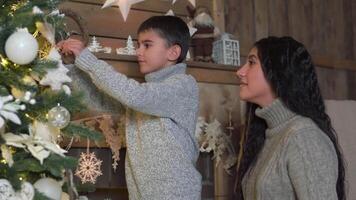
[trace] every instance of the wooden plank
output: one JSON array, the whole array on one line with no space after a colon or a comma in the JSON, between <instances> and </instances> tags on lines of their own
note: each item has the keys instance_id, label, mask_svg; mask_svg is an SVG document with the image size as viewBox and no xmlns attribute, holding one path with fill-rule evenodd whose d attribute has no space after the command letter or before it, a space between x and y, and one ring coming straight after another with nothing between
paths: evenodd
<instances>
[{"instance_id":1,"label":"wooden plank","mask_svg":"<svg viewBox=\"0 0 356 200\"><path fill-rule=\"evenodd\" d=\"M348 72L347 75L348 81L347 79L348 95L348 99L356 100L356 88L355 90L356 82L356 73L355 71L353 72Z\"/></svg>"},{"instance_id":2,"label":"wooden plank","mask_svg":"<svg viewBox=\"0 0 356 200\"><path fill-rule=\"evenodd\" d=\"M326 17L326 13L325 15L326 9L326 2L323 0L314 0L312 6L312 23L311 30L309 29L307 30L312 32L313 38L311 44L310 52L314 55L318 54L319 55L325 55L327 51L325 50L330 47L327 46L326 29L324 28L325 26L326 28L328 19Z\"/></svg>"},{"instance_id":3,"label":"wooden plank","mask_svg":"<svg viewBox=\"0 0 356 200\"><path fill-rule=\"evenodd\" d=\"M170 1L145 0L145 1L135 4L132 6L132 10L139 10L152 12L156 12L162 14L166 13L169 9L172 9L175 14L181 16L187 16L187 12L186 7L187 5L191 5L188 0L180 0L176 1L176 3L172 5L171 1ZM70 1L101 6L104 4L105 0L72 0ZM196 6L203 6L208 7L211 11L212 9L212 2L209 0L197 0L196 4L198 5Z\"/></svg>"},{"instance_id":4,"label":"wooden plank","mask_svg":"<svg viewBox=\"0 0 356 200\"><path fill-rule=\"evenodd\" d=\"M345 50L344 39L344 31L345 33L344 20L343 1L338 0L338 1L333 0L329 0L328 2L327 0L329 6L328 7L329 12L327 12L327 18L330 24L329 23L326 30L327 36L327 53L328 55L332 55L336 58L340 59L344 59L346 57L344 56L346 49Z\"/></svg>"},{"instance_id":5,"label":"wooden plank","mask_svg":"<svg viewBox=\"0 0 356 200\"><path fill-rule=\"evenodd\" d=\"M228 0L226 7L226 28L227 32L236 35L240 43L240 49L250 49L255 41L255 32L254 27L255 29L253 1L247 0Z\"/></svg>"},{"instance_id":6,"label":"wooden plank","mask_svg":"<svg viewBox=\"0 0 356 200\"><path fill-rule=\"evenodd\" d=\"M329 56L317 55L312 55L312 58L315 65L316 66L323 68L335 69L342 70L356 71L356 60L337 59ZM246 49L243 51L241 51L241 61L242 65L244 62L243 62L246 58L248 54L248 52Z\"/></svg>"},{"instance_id":7,"label":"wooden plank","mask_svg":"<svg viewBox=\"0 0 356 200\"><path fill-rule=\"evenodd\" d=\"M356 71L356 61L354 60L349 60L337 59L332 57L322 56L312 55L313 60L315 65L319 67L336 69Z\"/></svg>"},{"instance_id":8,"label":"wooden plank","mask_svg":"<svg viewBox=\"0 0 356 200\"><path fill-rule=\"evenodd\" d=\"M268 24L268 8L268 1L262 0L254 0L254 4L255 20L255 26L256 36L255 41L259 40L268 36L269 29Z\"/></svg>"},{"instance_id":9,"label":"wooden plank","mask_svg":"<svg viewBox=\"0 0 356 200\"><path fill-rule=\"evenodd\" d=\"M307 13L311 13L309 12L305 12L309 10L311 5L310 0L309 3L299 0L289 0L288 3L288 11L289 31L289 35L290 35L297 40L304 44L308 48L309 44L310 46L311 39L308 39L308 31L306 31L310 25L310 20L307 16Z\"/></svg>"},{"instance_id":10,"label":"wooden plank","mask_svg":"<svg viewBox=\"0 0 356 200\"><path fill-rule=\"evenodd\" d=\"M345 59L352 59L356 60L356 55L354 58L354 53L356 53L356 47L354 46L354 42L356 42L355 37L356 39L356 29L354 33L353 28L354 23L356 28L356 22L352 19L356 19L356 7L353 9L352 5L352 1L355 2L354 0L343 0L343 16L344 26L343 25L344 32L344 37L339 39L343 42L343 47L344 51L339 51L341 52L339 54L343 53L342 57ZM353 13L355 13L354 16L355 18L353 18ZM355 5L356 6L356 2Z\"/></svg>"},{"instance_id":11,"label":"wooden plank","mask_svg":"<svg viewBox=\"0 0 356 200\"><path fill-rule=\"evenodd\" d=\"M141 11L137 10L131 10L128 17L126 22L124 22L120 13L116 7L111 7L103 11L99 5L91 4L86 4L75 2L65 2L59 6L62 8L68 8L72 10L82 17L86 23L89 34L98 36L107 37L126 39L130 34L134 39L138 37L136 33L140 24L145 20L152 16L157 15L162 15L161 13ZM70 21L69 27L72 23Z\"/></svg>"},{"instance_id":12,"label":"wooden plank","mask_svg":"<svg viewBox=\"0 0 356 200\"><path fill-rule=\"evenodd\" d=\"M288 22L289 15L287 9L287 1L283 0L275 0L271 1L272 0L268 1L268 7L264 8L269 12L268 16L268 20L269 26L268 24L269 30L269 35L274 36L279 36L277 37L288 35L289 31Z\"/></svg>"},{"instance_id":13,"label":"wooden plank","mask_svg":"<svg viewBox=\"0 0 356 200\"><path fill-rule=\"evenodd\" d=\"M356 1L354 0L350 0L352 3L351 7L350 7L352 11L352 17L353 21L352 26L353 38L353 60L356 60L356 20L353 19L356 19ZM351 41L347 41L350 43L352 43Z\"/></svg>"},{"instance_id":14,"label":"wooden plank","mask_svg":"<svg viewBox=\"0 0 356 200\"><path fill-rule=\"evenodd\" d=\"M348 72L345 70L341 70L329 69L317 67L317 72L319 84L324 99L335 99L339 100L348 99L348 94L347 75Z\"/></svg>"},{"instance_id":15,"label":"wooden plank","mask_svg":"<svg viewBox=\"0 0 356 200\"><path fill-rule=\"evenodd\" d=\"M212 13L215 24L219 29L221 33L225 32L225 14L224 9L225 11L225 6L224 1L220 0L214 0L212 1L213 5L213 8Z\"/></svg>"}]
</instances>

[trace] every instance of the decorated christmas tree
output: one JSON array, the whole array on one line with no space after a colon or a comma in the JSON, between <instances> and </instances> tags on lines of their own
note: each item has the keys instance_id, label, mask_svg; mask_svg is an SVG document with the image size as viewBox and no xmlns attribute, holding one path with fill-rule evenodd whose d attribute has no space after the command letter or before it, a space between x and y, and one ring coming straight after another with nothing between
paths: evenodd
<instances>
[{"instance_id":1,"label":"decorated christmas tree","mask_svg":"<svg viewBox=\"0 0 356 200\"><path fill-rule=\"evenodd\" d=\"M58 145L62 137L82 137L86 139L95 140L102 139L100 134L85 127L71 122L71 115L86 109L81 101L81 95L70 89L71 78L67 75L68 69L63 65L60 54L56 48L56 42L67 37L64 27L64 17L57 9L60 0L0 0L0 144L1 148L0 163L0 199L24 200L33 199L60 199L63 191L69 193L72 199L74 187L68 177L77 166L77 158L66 156L66 151Z\"/></svg>"}]
</instances>

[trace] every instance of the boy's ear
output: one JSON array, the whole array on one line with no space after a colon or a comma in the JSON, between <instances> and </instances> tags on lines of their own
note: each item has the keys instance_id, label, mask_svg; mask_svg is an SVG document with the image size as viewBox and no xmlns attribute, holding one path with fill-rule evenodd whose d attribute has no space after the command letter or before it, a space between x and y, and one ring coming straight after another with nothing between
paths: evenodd
<instances>
[{"instance_id":1,"label":"boy's ear","mask_svg":"<svg viewBox=\"0 0 356 200\"><path fill-rule=\"evenodd\" d=\"M172 45L169 49L168 56L168 60L170 61L174 61L178 60L179 56L181 55L181 51L182 51L180 46L176 44L174 45Z\"/></svg>"}]
</instances>

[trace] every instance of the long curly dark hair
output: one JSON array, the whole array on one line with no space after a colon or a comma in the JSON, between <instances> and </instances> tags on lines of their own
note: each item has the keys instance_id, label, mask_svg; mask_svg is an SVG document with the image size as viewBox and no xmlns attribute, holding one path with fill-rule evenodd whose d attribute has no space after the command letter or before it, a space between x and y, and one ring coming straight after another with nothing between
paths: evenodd
<instances>
[{"instance_id":1,"label":"long curly dark hair","mask_svg":"<svg viewBox=\"0 0 356 200\"><path fill-rule=\"evenodd\" d=\"M299 115L307 117L313 120L316 125L328 136L334 145L336 151L338 162L338 176L336 188L339 200L346 200L345 189L345 171L343 157L338 143L337 138L329 117L325 112L325 106L318 83L314 65L310 55L304 45L290 37L269 37L257 41L254 46L257 48L259 58L263 72L273 91L276 95L290 110ZM255 115L255 111L259 106L253 103L247 103L245 129L240 142L239 162L237 169L237 178L235 191L238 199L243 199L242 194L241 182L245 174L255 163L256 159L264 144L267 125L263 119Z\"/></svg>"}]
</instances>

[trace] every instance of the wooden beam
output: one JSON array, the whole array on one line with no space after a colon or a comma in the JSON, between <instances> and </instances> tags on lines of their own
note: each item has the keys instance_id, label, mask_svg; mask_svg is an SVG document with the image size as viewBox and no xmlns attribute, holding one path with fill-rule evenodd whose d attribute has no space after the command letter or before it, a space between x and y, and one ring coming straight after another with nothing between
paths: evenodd
<instances>
[{"instance_id":1,"label":"wooden beam","mask_svg":"<svg viewBox=\"0 0 356 200\"><path fill-rule=\"evenodd\" d=\"M187 73L193 75L198 82L223 84L237 85L238 81L235 75L235 71L239 68L235 66L217 64L200 62L189 61L186 62L188 67L187 69ZM132 78L141 79L141 80L145 77L139 71L139 69L136 56L120 55L109 54L101 53L94 54L100 59L104 60L114 67L118 71Z\"/></svg>"},{"instance_id":2,"label":"wooden beam","mask_svg":"<svg viewBox=\"0 0 356 200\"><path fill-rule=\"evenodd\" d=\"M340 59L334 59L334 58L330 56L318 55L312 55L312 58L315 66L323 68L328 68L332 69L345 70L356 71L356 60ZM241 60L244 61L248 54L249 50L245 49L240 49L241 55ZM244 62L240 63L243 64L243 63Z\"/></svg>"},{"instance_id":3,"label":"wooden beam","mask_svg":"<svg viewBox=\"0 0 356 200\"><path fill-rule=\"evenodd\" d=\"M221 33L225 32L225 14L224 9L225 11L225 5L224 0L213 0L213 9L212 13L215 24L219 29Z\"/></svg>"}]
</instances>

